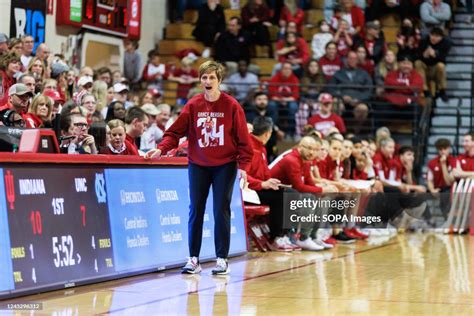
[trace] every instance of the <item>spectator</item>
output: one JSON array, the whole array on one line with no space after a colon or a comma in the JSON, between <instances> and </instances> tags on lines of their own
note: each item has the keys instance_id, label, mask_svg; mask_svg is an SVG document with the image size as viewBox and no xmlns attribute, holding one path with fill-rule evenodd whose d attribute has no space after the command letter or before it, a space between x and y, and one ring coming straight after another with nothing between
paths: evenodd
<instances>
[{"instance_id":1,"label":"spectator","mask_svg":"<svg viewBox=\"0 0 474 316\"><path fill-rule=\"evenodd\" d=\"M47 67L48 65L48 61L50 56L52 56L50 51L46 43L42 43L38 45L36 49L36 54L34 55L44 62Z\"/></svg>"},{"instance_id":2,"label":"spectator","mask_svg":"<svg viewBox=\"0 0 474 316\"><path fill-rule=\"evenodd\" d=\"M341 60L337 53L337 46L335 42L332 41L327 44L325 49L326 53L323 57L321 57L318 63L325 77L326 81L329 81L334 75L338 71L343 67L342 61Z\"/></svg>"},{"instance_id":3,"label":"spectator","mask_svg":"<svg viewBox=\"0 0 474 316\"><path fill-rule=\"evenodd\" d=\"M126 39L124 42L125 53L124 54L124 77L129 81L132 88L137 87L141 78L141 73L142 65L141 56L138 50L139 45L138 42L139 41ZM115 80L112 81L115 83Z\"/></svg>"},{"instance_id":4,"label":"spectator","mask_svg":"<svg viewBox=\"0 0 474 316\"><path fill-rule=\"evenodd\" d=\"M401 174L400 176L401 180L406 186L409 192L413 192L424 193L426 192L426 187L422 185L418 185L415 179L414 172L414 167L415 155L413 147L409 146L401 146L399 152L399 157L398 155L399 162L401 169Z\"/></svg>"},{"instance_id":5,"label":"spectator","mask_svg":"<svg viewBox=\"0 0 474 316\"><path fill-rule=\"evenodd\" d=\"M26 73L25 73L18 78L17 82L20 83L24 84L30 90L33 95L35 94L36 85L36 81L33 75Z\"/></svg>"},{"instance_id":6,"label":"spectator","mask_svg":"<svg viewBox=\"0 0 474 316\"><path fill-rule=\"evenodd\" d=\"M73 98L76 88L76 72L72 69L68 71L66 75L67 87L65 93L65 98L68 99L68 100Z\"/></svg>"},{"instance_id":7,"label":"spectator","mask_svg":"<svg viewBox=\"0 0 474 316\"><path fill-rule=\"evenodd\" d=\"M49 90L58 91L58 84L56 80L52 79L47 79L43 81L43 83L42 87L41 92L47 91Z\"/></svg>"},{"instance_id":8,"label":"spectator","mask_svg":"<svg viewBox=\"0 0 474 316\"><path fill-rule=\"evenodd\" d=\"M125 115L126 111L125 106L123 102L116 100L118 101L112 101L108 106L105 121L108 122L112 120L117 119L124 121L125 119Z\"/></svg>"},{"instance_id":9,"label":"spectator","mask_svg":"<svg viewBox=\"0 0 474 316\"><path fill-rule=\"evenodd\" d=\"M353 0L341 0L341 4L342 14L341 18L349 22L349 33L354 34L360 34L365 24L365 18L364 13L358 6L354 5Z\"/></svg>"},{"instance_id":10,"label":"spectator","mask_svg":"<svg viewBox=\"0 0 474 316\"><path fill-rule=\"evenodd\" d=\"M385 42L385 40L380 28L380 23L377 21L371 21L366 24L366 30L364 34L360 34L354 38L354 47L356 48L361 46L365 47L367 54L368 58L374 61L375 64L378 64L383 57L387 49Z\"/></svg>"},{"instance_id":11,"label":"spectator","mask_svg":"<svg viewBox=\"0 0 474 316\"><path fill-rule=\"evenodd\" d=\"M108 86L105 82L100 80L96 80L93 84L91 92L97 101L97 111L102 112L102 111L105 107L106 109L108 104L107 99L107 94Z\"/></svg>"},{"instance_id":12,"label":"spectator","mask_svg":"<svg viewBox=\"0 0 474 316\"><path fill-rule=\"evenodd\" d=\"M20 39L22 39L23 45L23 53L21 56L21 62L23 66L24 69L27 69L29 64L31 60L34 56L33 52L34 46L34 38L30 35L25 35Z\"/></svg>"},{"instance_id":13,"label":"spectator","mask_svg":"<svg viewBox=\"0 0 474 316\"><path fill-rule=\"evenodd\" d=\"M68 86L68 82L67 75L70 69L69 68L64 62L60 61L56 61L51 64L51 78L56 80L58 84L58 91L64 99L67 95Z\"/></svg>"},{"instance_id":14,"label":"spectator","mask_svg":"<svg viewBox=\"0 0 474 316\"><path fill-rule=\"evenodd\" d=\"M258 88L259 82L258 76L248 71L248 63L244 60L240 60L238 64L238 72L231 75L224 81L228 86L234 97L242 104L246 102L248 98L252 95L254 90Z\"/></svg>"},{"instance_id":15,"label":"spectator","mask_svg":"<svg viewBox=\"0 0 474 316\"><path fill-rule=\"evenodd\" d=\"M79 78L85 76L93 78L94 76L94 72L92 68L88 66L85 66L81 68L78 76Z\"/></svg>"},{"instance_id":16,"label":"spectator","mask_svg":"<svg viewBox=\"0 0 474 316\"><path fill-rule=\"evenodd\" d=\"M311 60L308 64L302 79L301 80L301 94L304 98L309 99L316 99L319 94L322 90L324 88L325 80L324 76L320 69L317 60Z\"/></svg>"},{"instance_id":17,"label":"spectator","mask_svg":"<svg viewBox=\"0 0 474 316\"><path fill-rule=\"evenodd\" d=\"M427 35L433 27L438 27L444 29L445 25L451 18L451 9L449 5L441 0L427 0L420 6L421 28L421 35Z\"/></svg>"},{"instance_id":18,"label":"spectator","mask_svg":"<svg viewBox=\"0 0 474 316\"><path fill-rule=\"evenodd\" d=\"M8 36L4 33L0 33L0 56L1 56L5 55L9 53L9 49L8 40L9 42ZM20 54L19 56L21 56Z\"/></svg>"},{"instance_id":19,"label":"spectator","mask_svg":"<svg viewBox=\"0 0 474 316\"><path fill-rule=\"evenodd\" d=\"M30 107L29 108L28 112L24 117L26 124L26 128L34 128L51 127L51 120L53 104L53 100L45 95L39 94L34 98Z\"/></svg>"},{"instance_id":20,"label":"spectator","mask_svg":"<svg viewBox=\"0 0 474 316\"><path fill-rule=\"evenodd\" d=\"M118 119L113 119L106 124L110 130L110 141L108 145L100 151L101 154L112 155L137 155L136 149L135 151L134 148L130 147L130 143L125 142L126 138L125 126L124 122Z\"/></svg>"},{"instance_id":21,"label":"spectator","mask_svg":"<svg viewBox=\"0 0 474 316\"><path fill-rule=\"evenodd\" d=\"M279 63L275 65L272 73L274 74L280 70L283 63L291 63L294 74L298 77L301 77L303 72L304 67L310 59L310 53L309 48L305 40L302 38L297 37L296 33L287 33L285 36L285 40L281 40L277 42L276 51L276 55L278 58Z\"/></svg>"},{"instance_id":22,"label":"spectator","mask_svg":"<svg viewBox=\"0 0 474 316\"><path fill-rule=\"evenodd\" d=\"M9 44L8 46L8 50L11 52L15 52L18 56L22 56L23 52L23 43L21 39L19 38L14 38L12 39L11 39ZM9 51L4 50L3 53L0 50L0 55L2 55L8 52ZM6 37L6 35L2 33L1 32L0 37L0 44L2 39L2 34Z\"/></svg>"},{"instance_id":23,"label":"spectator","mask_svg":"<svg viewBox=\"0 0 474 316\"><path fill-rule=\"evenodd\" d=\"M134 106L127 110L125 115L126 133L125 145L129 149L131 154L138 155L138 148L136 144L136 139L142 136L148 125L148 116L140 107Z\"/></svg>"},{"instance_id":24,"label":"spectator","mask_svg":"<svg viewBox=\"0 0 474 316\"><path fill-rule=\"evenodd\" d=\"M62 105L64 104L64 98L60 95L58 91L54 91L50 90L44 93L44 95L48 97L52 100L51 121L51 125L54 131L55 131L57 135L60 135L60 113L62 109Z\"/></svg>"},{"instance_id":25,"label":"spectator","mask_svg":"<svg viewBox=\"0 0 474 316\"><path fill-rule=\"evenodd\" d=\"M311 46L313 54L313 59L318 60L325 54L325 50L326 46L329 42L333 41L333 36L331 32L330 31L330 27L328 23L324 20L319 21L319 32L313 35Z\"/></svg>"},{"instance_id":26,"label":"spectator","mask_svg":"<svg viewBox=\"0 0 474 316\"><path fill-rule=\"evenodd\" d=\"M156 124L158 128L162 130L163 134L169 126L168 123L170 119L171 115L171 106L167 104L163 103L157 106L159 112L156 118Z\"/></svg>"},{"instance_id":27,"label":"spectator","mask_svg":"<svg viewBox=\"0 0 474 316\"><path fill-rule=\"evenodd\" d=\"M117 100L123 102L123 105L124 103L126 109L127 109L132 106L131 102L127 101L129 92L129 87L126 85L122 83L117 83L113 85L114 89L114 100Z\"/></svg>"},{"instance_id":28,"label":"spectator","mask_svg":"<svg viewBox=\"0 0 474 316\"><path fill-rule=\"evenodd\" d=\"M397 57L399 68L400 69L389 72L386 77L384 82L385 88L385 99L389 102L399 107L405 107L413 103L421 104L422 100L421 96L423 89L424 82L420 74L413 69L413 58L408 55L401 55Z\"/></svg>"},{"instance_id":29,"label":"spectator","mask_svg":"<svg viewBox=\"0 0 474 316\"><path fill-rule=\"evenodd\" d=\"M367 59L367 52L364 46L359 46L356 50L357 57L358 61L358 67L363 70L367 72L371 78L375 77L374 76L374 64L373 60L369 59Z\"/></svg>"},{"instance_id":30,"label":"spectator","mask_svg":"<svg viewBox=\"0 0 474 316\"><path fill-rule=\"evenodd\" d=\"M437 27L431 28L431 30L428 38L421 41L418 51L418 59L415 63L416 70L422 77L424 81L424 88L425 96L439 96L445 102L449 101L446 92L447 80L445 66L447 56L451 47L451 41L445 37L443 30Z\"/></svg>"},{"instance_id":31,"label":"spectator","mask_svg":"<svg viewBox=\"0 0 474 316\"><path fill-rule=\"evenodd\" d=\"M457 165L453 172L453 176L457 178L474 178L474 131L470 131L463 135L463 145L464 153L459 155L457 158Z\"/></svg>"},{"instance_id":32,"label":"spectator","mask_svg":"<svg viewBox=\"0 0 474 316\"><path fill-rule=\"evenodd\" d=\"M401 28L397 34L397 38L398 54L405 55L412 55L412 56L416 55L417 51L421 38L421 33L418 27L415 27L412 20L407 18L403 20Z\"/></svg>"},{"instance_id":33,"label":"spectator","mask_svg":"<svg viewBox=\"0 0 474 316\"><path fill-rule=\"evenodd\" d=\"M80 77L77 83L77 91L74 96L73 99L77 104L81 104L83 95L88 94L90 94L92 91L93 80L92 77L87 76L83 76L81 77Z\"/></svg>"},{"instance_id":34,"label":"spectator","mask_svg":"<svg viewBox=\"0 0 474 316\"><path fill-rule=\"evenodd\" d=\"M253 45L262 45L268 47L268 56L270 59L273 55L273 49L272 44L270 40L270 34L268 28L272 26L270 21L271 17L271 11L264 2L264 0L249 0L246 5L242 8L241 15L242 19L243 29L250 33L251 39Z\"/></svg>"},{"instance_id":35,"label":"spectator","mask_svg":"<svg viewBox=\"0 0 474 316\"><path fill-rule=\"evenodd\" d=\"M327 93L322 93L319 97L319 113L309 118L308 123L309 125L313 126L315 130L322 134L323 136L327 136L329 131L332 127L336 127L338 131L342 134L346 132L346 128L343 119L338 115L333 113L332 109L334 101L333 97Z\"/></svg>"},{"instance_id":36,"label":"spectator","mask_svg":"<svg viewBox=\"0 0 474 316\"><path fill-rule=\"evenodd\" d=\"M280 119L277 123L285 125L284 129L287 134L294 134L295 130L295 114L298 109L299 91L299 80L292 72L292 63L284 62L279 72L270 79L268 88L271 107L280 109L278 115L287 119L285 120Z\"/></svg>"},{"instance_id":37,"label":"spectator","mask_svg":"<svg viewBox=\"0 0 474 316\"><path fill-rule=\"evenodd\" d=\"M148 118L149 125L145 132L142 135L140 139L140 151L146 152L152 149L155 149L156 147L163 138L164 130L157 127L157 117L160 113L157 107L153 104L145 104L140 108L147 114Z\"/></svg>"},{"instance_id":38,"label":"spectator","mask_svg":"<svg viewBox=\"0 0 474 316\"><path fill-rule=\"evenodd\" d=\"M199 82L198 73L196 70L192 68L193 63L192 59L188 57L184 57L181 61L181 67L174 70L169 76L169 80L178 82L177 93L177 98L176 105L184 105L187 101L187 96L194 83Z\"/></svg>"},{"instance_id":39,"label":"spectator","mask_svg":"<svg viewBox=\"0 0 474 316\"><path fill-rule=\"evenodd\" d=\"M377 87L377 93L376 91L377 96L381 96L384 90L383 87L386 76L389 72L398 70L398 65L396 57L394 52L388 49L385 54L384 59L376 66L375 71L375 83Z\"/></svg>"},{"instance_id":40,"label":"spectator","mask_svg":"<svg viewBox=\"0 0 474 316\"><path fill-rule=\"evenodd\" d=\"M9 87L8 91L8 95L7 102L0 107L0 111L7 109L15 110L19 114L23 117L27 112L30 104L30 100L33 95L29 89L24 84L18 83Z\"/></svg>"},{"instance_id":41,"label":"spectator","mask_svg":"<svg viewBox=\"0 0 474 316\"><path fill-rule=\"evenodd\" d=\"M337 44L337 48L338 54L341 57L345 57L349 51L353 44L353 41L351 33L349 31L349 24L346 20L342 19L339 22L337 30L334 35L333 41Z\"/></svg>"},{"instance_id":42,"label":"spectator","mask_svg":"<svg viewBox=\"0 0 474 316\"><path fill-rule=\"evenodd\" d=\"M104 121L104 120L101 113L97 110L97 101L94 95L92 94L86 93L88 94L84 94L81 100L81 105L85 111L86 115L85 115L89 124L93 121L93 117L97 117L99 120Z\"/></svg>"},{"instance_id":43,"label":"spectator","mask_svg":"<svg viewBox=\"0 0 474 316\"><path fill-rule=\"evenodd\" d=\"M37 57L33 57L30 62L27 68L27 72L32 73L35 78L38 82L42 82L46 77L46 68L45 64L41 59Z\"/></svg>"},{"instance_id":44,"label":"spectator","mask_svg":"<svg viewBox=\"0 0 474 316\"><path fill-rule=\"evenodd\" d=\"M97 154L97 150L95 144L95 140L93 136L88 134L89 125L87 122L86 117L81 114L71 113L68 115L61 115L61 135L60 139L62 139L60 146L61 152L69 154Z\"/></svg>"},{"instance_id":45,"label":"spectator","mask_svg":"<svg viewBox=\"0 0 474 316\"><path fill-rule=\"evenodd\" d=\"M451 144L449 140L444 138L440 138L435 142L435 146L438 152L437 156L428 162L427 185L429 192L435 194L440 193L440 207L446 219L450 208L450 193L452 184L456 181L451 172L456 168L457 159L451 155Z\"/></svg>"},{"instance_id":46,"label":"spectator","mask_svg":"<svg viewBox=\"0 0 474 316\"><path fill-rule=\"evenodd\" d=\"M0 98L0 106L2 106L8 102L8 96L7 92L11 86L15 84L15 77L20 71L21 65L20 58L14 53L8 53L7 55L3 56L0 61L0 77L1 81Z\"/></svg>"},{"instance_id":47,"label":"spectator","mask_svg":"<svg viewBox=\"0 0 474 316\"><path fill-rule=\"evenodd\" d=\"M228 21L227 28L224 32L222 32L215 42L214 46L215 54L215 59L221 63L225 63L229 73L234 73L237 69L237 61L244 60L250 63L250 47L251 45L250 34L243 30L242 29L242 22L240 18L234 16Z\"/></svg>"},{"instance_id":48,"label":"spectator","mask_svg":"<svg viewBox=\"0 0 474 316\"><path fill-rule=\"evenodd\" d=\"M155 91L154 93L153 89L148 90L144 91L140 97L140 100L139 105L141 106L145 104L150 103L157 105L157 101L155 95Z\"/></svg>"},{"instance_id":49,"label":"spectator","mask_svg":"<svg viewBox=\"0 0 474 316\"><path fill-rule=\"evenodd\" d=\"M157 89L162 95L163 93L162 80L166 79L165 78L166 69L165 64L160 63L160 56L158 51L153 51L150 56L150 60L145 66L143 70L142 78L146 83L148 89Z\"/></svg>"},{"instance_id":50,"label":"spectator","mask_svg":"<svg viewBox=\"0 0 474 316\"><path fill-rule=\"evenodd\" d=\"M301 35L298 31L297 26L295 22L291 21L286 26L286 27L280 29L277 35L277 41L279 41L285 39L287 33L295 33L299 36L297 37L301 37Z\"/></svg>"},{"instance_id":51,"label":"spectator","mask_svg":"<svg viewBox=\"0 0 474 316\"><path fill-rule=\"evenodd\" d=\"M358 68L358 58L355 52L352 51L348 53L346 67L336 72L334 76L329 83L330 85L328 91L332 94L342 98L343 102L346 106L346 110L350 112L357 107L365 107L366 118L368 114L368 106L363 102L367 102L372 96L373 92L371 87L373 84L372 80L366 71Z\"/></svg>"},{"instance_id":52,"label":"spectator","mask_svg":"<svg viewBox=\"0 0 474 316\"><path fill-rule=\"evenodd\" d=\"M17 128L24 128L26 124L21 115L16 112L15 110L9 109L5 109L0 111L0 126L14 127ZM10 148L7 150L3 150L3 147L1 151L12 151L13 149L14 148Z\"/></svg>"},{"instance_id":53,"label":"spectator","mask_svg":"<svg viewBox=\"0 0 474 316\"><path fill-rule=\"evenodd\" d=\"M111 85L112 83L112 73L109 67L102 67L98 69L96 73L97 75L97 80L100 80L104 82L108 85Z\"/></svg>"},{"instance_id":54,"label":"spectator","mask_svg":"<svg viewBox=\"0 0 474 316\"><path fill-rule=\"evenodd\" d=\"M114 70L112 74L112 78L113 84L117 83L122 81L124 77L122 76L122 72L119 70ZM138 68L139 73L139 77L140 75L141 76L141 70L143 68L140 68L139 70ZM139 78L139 79L140 81L141 77Z\"/></svg>"},{"instance_id":55,"label":"spectator","mask_svg":"<svg viewBox=\"0 0 474 316\"><path fill-rule=\"evenodd\" d=\"M210 57L210 49L219 35L225 31L226 25L224 10L222 6L220 5L218 0L207 0L207 3L203 4L198 13L198 18L195 29L193 31L192 35L199 41L203 43L206 47L201 56L206 58Z\"/></svg>"},{"instance_id":56,"label":"spectator","mask_svg":"<svg viewBox=\"0 0 474 316\"><path fill-rule=\"evenodd\" d=\"M305 15L303 10L298 7L296 0L284 0L284 5L280 13L280 19L279 24L281 28L285 28L289 22L295 22L297 26L297 33L302 34L303 25L304 21L304 17Z\"/></svg>"}]
</instances>

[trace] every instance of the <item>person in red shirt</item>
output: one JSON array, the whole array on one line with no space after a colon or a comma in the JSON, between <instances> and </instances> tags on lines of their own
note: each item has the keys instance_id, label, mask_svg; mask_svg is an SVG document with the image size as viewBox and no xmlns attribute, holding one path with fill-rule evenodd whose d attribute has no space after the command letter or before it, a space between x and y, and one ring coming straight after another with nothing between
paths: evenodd
<instances>
[{"instance_id":1,"label":"person in red shirt","mask_svg":"<svg viewBox=\"0 0 474 316\"><path fill-rule=\"evenodd\" d=\"M100 154L113 155L137 155L138 153L135 148L133 148L129 142L126 142L126 138L125 125L122 120L116 119L108 121L107 125L110 130L110 141L108 145L102 149L101 148Z\"/></svg>"},{"instance_id":2,"label":"person in red shirt","mask_svg":"<svg viewBox=\"0 0 474 316\"><path fill-rule=\"evenodd\" d=\"M10 87L14 85L16 81L14 77L21 69L21 62L20 57L13 53L9 53L2 57L2 61L0 65L0 106L3 106L8 103L9 97L8 92Z\"/></svg>"},{"instance_id":3,"label":"person in red shirt","mask_svg":"<svg viewBox=\"0 0 474 316\"><path fill-rule=\"evenodd\" d=\"M25 122L27 128L38 128L47 127L51 126L51 121L53 104L53 100L45 95L40 94L36 96L33 100L31 105L29 108L28 113L24 115Z\"/></svg>"},{"instance_id":4,"label":"person in red shirt","mask_svg":"<svg viewBox=\"0 0 474 316\"><path fill-rule=\"evenodd\" d=\"M345 18L348 20L350 19L351 23L350 25L353 30L353 34L357 34L361 32L365 24L365 17L364 13L361 8L360 8L355 5L354 4L353 0L341 0L341 4L342 12L341 18ZM350 16L350 18L346 18L346 16Z\"/></svg>"},{"instance_id":5,"label":"person in red shirt","mask_svg":"<svg viewBox=\"0 0 474 316\"><path fill-rule=\"evenodd\" d=\"M286 124L279 124L284 120L280 119L278 123L287 134L293 135L295 132L295 115L298 109L299 91L299 81L292 71L292 65L288 62L284 62L280 71L270 79L268 89L270 101L268 106L271 108L278 108L280 117L286 117ZM286 125L286 129L282 127Z\"/></svg>"},{"instance_id":6,"label":"person in red shirt","mask_svg":"<svg viewBox=\"0 0 474 316\"><path fill-rule=\"evenodd\" d=\"M433 194L439 194L440 202L440 207L445 217L446 218L450 208L450 195L451 187L455 180L452 174L453 169L456 168L456 158L451 155L451 144L448 138L440 138L435 142L435 146L438 152L437 156L428 162L427 184L429 192Z\"/></svg>"},{"instance_id":7,"label":"person in red shirt","mask_svg":"<svg viewBox=\"0 0 474 316\"><path fill-rule=\"evenodd\" d=\"M423 79L419 73L413 68L413 57L408 55L399 55L397 59L399 63L399 69L391 71L386 75L384 83L385 89L385 100L395 105L399 109L408 107L406 106L415 103L422 104L421 95L423 91Z\"/></svg>"},{"instance_id":8,"label":"person in red shirt","mask_svg":"<svg viewBox=\"0 0 474 316\"><path fill-rule=\"evenodd\" d=\"M453 176L457 178L474 178L474 131L470 131L463 136L463 142L464 154L459 155L457 158L457 167L453 171Z\"/></svg>"},{"instance_id":9,"label":"person in red shirt","mask_svg":"<svg viewBox=\"0 0 474 316\"><path fill-rule=\"evenodd\" d=\"M30 104L30 100L33 94L24 84L18 83L11 86L8 90L7 94L8 96L7 103L0 107L0 111L10 109L14 110L23 117L27 112Z\"/></svg>"},{"instance_id":10,"label":"person in red shirt","mask_svg":"<svg viewBox=\"0 0 474 316\"><path fill-rule=\"evenodd\" d=\"M337 45L333 40L327 43L325 48L326 54L319 59L318 63L325 77L326 81L329 81L334 75L338 71L343 68L343 64L337 53Z\"/></svg>"},{"instance_id":11,"label":"person in red shirt","mask_svg":"<svg viewBox=\"0 0 474 316\"><path fill-rule=\"evenodd\" d=\"M187 263L183 268L183 273L199 273L201 269L199 262L199 255L201 247L203 224L206 202L209 191L212 184L214 201L213 207L215 222L215 242L217 261L216 267L212 270L212 274L227 274L229 270L227 260L230 243L230 205L235 178L238 168L245 183L247 178L246 173L249 169L253 153L244 112L241 106L233 97L220 91L219 86L222 81L224 73L224 67L219 63L212 61L207 61L200 66L199 75L201 86L204 92L196 95L185 105L176 121L166 131L162 141L157 148L147 152L145 158L152 158L166 153L177 146L182 137L187 136L189 141L188 155L189 155L190 204L190 216L188 224L190 257Z\"/></svg>"},{"instance_id":12,"label":"person in red shirt","mask_svg":"<svg viewBox=\"0 0 474 316\"><path fill-rule=\"evenodd\" d=\"M149 123L147 114L138 106L133 106L127 110L125 116L125 120L126 128L125 126L126 133L126 137L125 141L126 147L130 149L131 154L135 155L139 155L138 148L136 143L136 139L141 136L146 129Z\"/></svg>"},{"instance_id":13,"label":"person in red shirt","mask_svg":"<svg viewBox=\"0 0 474 316\"><path fill-rule=\"evenodd\" d=\"M304 11L297 6L297 0L285 0L282 9L280 13L280 19L279 24L282 29L290 22L295 22L297 26L298 33L303 34Z\"/></svg>"},{"instance_id":14,"label":"person in red shirt","mask_svg":"<svg viewBox=\"0 0 474 316\"><path fill-rule=\"evenodd\" d=\"M342 135L346 132L346 128L343 119L339 115L332 113L333 101L334 103L333 97L328 93L323 93L319 96L318 100L320 104L320 112L317 114L309 118L308 124L314 126L315 130L322 134L324 136L326 136L332 127L336 127Z\"/></svg>"},{"instance_id":15,"label":"person in red shirt","mask_svg":"<svg viewBox=\"0 0 474 316\"><path fill-rule=\"evenodd\" d=\"M304 38L298 37L296 33L289 32L285 34L285 38L277 42L276 47L276 54L278 58L279 64L275 65L273 72L274 74L281 69L281 65L285 62L288 62L292 65L293 71L299 78L303 73L304 66L309 62L310 58L310 52L309 47Z\"/></svg>"},{"instance_id":16,"label":"person in red shirt","mask_svg":"<svg viewBox=\"0 0 474 316\"><path fill-rule=\"evenodd\" d=\"M170 74L168 78L169 80L178 82L177 93L177 98L176 105L183 105L187 102L187 98L189 91L195 83L199 81L198 74L196 70L192 68L193 60L188 57L184 57L181 61L181 68L177 68Z\"/></svg>"}]
</instances>

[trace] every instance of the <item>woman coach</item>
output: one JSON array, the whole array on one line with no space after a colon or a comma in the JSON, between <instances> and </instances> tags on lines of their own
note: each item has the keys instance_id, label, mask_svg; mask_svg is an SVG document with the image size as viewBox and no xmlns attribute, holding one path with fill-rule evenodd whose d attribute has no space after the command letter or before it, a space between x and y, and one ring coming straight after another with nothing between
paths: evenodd
<instances>
[{"instance_id":1,"label":"woman coach","mask_svg":"<svg viewBox=\"0 0 474 316\"><path fill-rule=\"evenodd\" d=\"M245 116L241 106L234 98L220 91L219 86L223 78L223 66L213 61L207 61L200 66L199 75L201 86L204 92L197 95L188 101L177 120L165 133L162 141L157 148L147 152L145 158L149 159L161 155L178 146L180 138L187 136L189 141L189 165L188 170L190 190L190 212L188 226L188 239L190 256L187 263L183 268L183 273L195 274L200 272L199 256L202 239L203 222L207 197L211 184L213 191L213 209L215 221L215 247L217 259L217 266L212 270L213 274L229 274L227 259L230 243L230 205L233 187L238 168L242 177L246 182L246 171L250 164L253 152L251 146Z\"/></svg>"}]
</instances>

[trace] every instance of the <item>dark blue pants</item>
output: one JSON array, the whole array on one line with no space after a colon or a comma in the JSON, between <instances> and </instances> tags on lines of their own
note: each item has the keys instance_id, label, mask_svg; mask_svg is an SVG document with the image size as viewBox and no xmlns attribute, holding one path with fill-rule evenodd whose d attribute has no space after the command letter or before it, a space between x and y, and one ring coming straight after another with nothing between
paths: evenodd
<instances>
[{"instance_id":1,"label":"dark blue pants","mask_svg":"<svg viewBox=\"0 0 474 316\"><path fill-rule=\"evenodd\" d=\"M214 239L216 256L222 258L227 258L229 252L230 242L230 221L231 213L230 206L233 188L237 172L237 162L228 163L224 165L212 167L199 166L190 162L188 167L188 171L190 190L190 200L191 200L188 225L188 238L190 257L199 257L202 241L203 223L207 199L211 185L213 192L213 210L215 223L214 230Z\"/></svg>"}]
</instances>

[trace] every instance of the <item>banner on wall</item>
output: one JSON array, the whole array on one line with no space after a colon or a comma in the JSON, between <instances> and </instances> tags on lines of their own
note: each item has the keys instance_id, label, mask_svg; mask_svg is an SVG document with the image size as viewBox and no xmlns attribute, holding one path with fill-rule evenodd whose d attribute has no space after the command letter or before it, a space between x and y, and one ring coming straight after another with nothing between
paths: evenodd
<instances>
[{"instance_id":1,"label":"banner on wall","mask_svg":"<svg viewBox=\"0 0 474 316\"><path fill-rule=\"evenodd\" d=\"M10 38L18 38L24 35L31 35L34 39L34 52L39 44L45 42L46 5L46 1L30 0L11 0Z\"/></svg>"}]
</instances>

